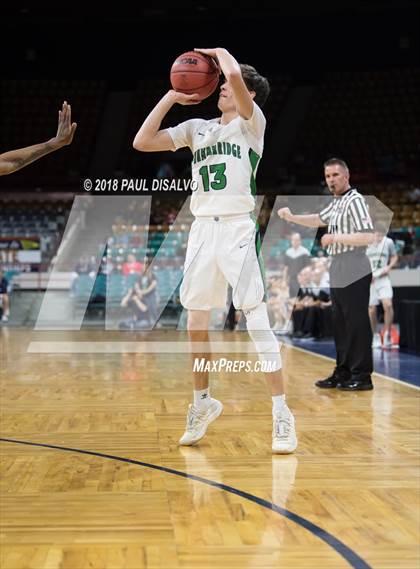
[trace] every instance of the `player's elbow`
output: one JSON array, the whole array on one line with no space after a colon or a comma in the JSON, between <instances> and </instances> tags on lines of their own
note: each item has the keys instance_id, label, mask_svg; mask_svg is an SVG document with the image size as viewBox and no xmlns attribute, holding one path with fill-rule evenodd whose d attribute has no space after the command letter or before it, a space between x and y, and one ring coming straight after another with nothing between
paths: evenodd
<instances>
[{"instance_id":1,"label":"player's elbow","mask_svg":"<svg viewBox=\"0 0 420 569\"><path fill-rule=\"evenodd\" d=\"M13 172L17 169L12 162L6 160L2 160L0 157L0 176L9 174Z\"/></svg>"},{"instance_id":2,"label":"player's elbow","mask_svg":"<svg viewBox=\"0 0 420 569\"><path fill-rule=\"evenodd\" d=\"M136 136L133 142L133 148L138 151L146 151L146 142L144 138Z\"/></svg>"}]
</instances>

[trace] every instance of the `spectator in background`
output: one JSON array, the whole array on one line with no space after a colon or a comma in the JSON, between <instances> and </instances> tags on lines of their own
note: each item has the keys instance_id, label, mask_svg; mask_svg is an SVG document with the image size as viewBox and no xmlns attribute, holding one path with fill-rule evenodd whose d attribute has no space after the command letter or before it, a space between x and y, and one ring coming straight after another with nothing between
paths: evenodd
<instances>
[{"instance_id":1,"label":"spectator in background","mask_svg":"<svg viewBox=\"0 0 420 569\"><path fill-rule=\"evenodd\" d=\"M79 260L74 269L76 276L79 276L83 274L88 274L88 275L93 271L93 267L92 264L87 255L82 255Z\"/></svg>"},{"instance_id":2,"label":"spectator in background","mask_svg":"<svg viewBox=\"0 0 420 569\"><path fill-rule=\"evenodd\" d=\"M291 314L289 288L286 276L284 275L270 277L267 282L268 294L268 302L267 302L270 318L273 323L272 326L274 332L280 334L286 334L289 330L290 318Z\"/></svg>"},{"instance_id":3,"label":"spectator in background","mask_svg":"<svg viewBox=\"0 0 420 569\"><path fill-rule=\"evenodd\" d=\"M295 297L297 294L299 289L299 285L297 277L301 270L310 264L310 253L306 248L302 246L301 236L298 232L291 234L291 247L286 250L284 260L289 280L290 297Z\"/></svg>"},{"instance_id":4,"label":"spectator in background","mask_svg":"<svg viewBox=\"0 0 420 569\"><path fill-rule=\"evenodd\" d=\"M128 260L124 263L123 264L122 268L122 272L124 276L128 276L130 274L137 273L141 273L143 269L143 268L142 264L138 261L137 262L136 258L134 254L128 254L127 259Z\"/></svg>"},{"instance_id":5,"label":"spectator in background","mask_svg":"<svg viewBox=\"0 0 420 569\"><path fill-rule=\"evenodd\" d=\"M313 271L317 272L315 276L317 280L318 284L318 288L323 289L327 292L329 296L330 283L328 267L328 262L327 258L323 257L324 258L317 258L313 260Z\"/></svg>"},{"instance_id":6,"label":"spectator in background","mask_svg":"<svg viewBox=\"0 0 420 569\"><path fill-rule=\"evenodd\" d=\"M139 276L133 287L131 287L126 295L121 302L121 306L124 307L128 306L132 308L134 312L134 320L139 321L147 320L150 325L152 325L156 323L158 313L157 300L157 281L155 276L152 271L152 274Z\"/></svg>"},{"instance_id":7,"label":"spectator in background","mask_svg":"<svg viewBox=\"0 0 420 569\"><path fill-rule=\"evenodd\" d=\"M166 218L165 220L167 224L171 225L174 224L175 221L177 216L177 211L174 209L173 209L167 213Z\"/></svg>"},{"instance_id":8,"label":"spectator in background","mask_svg":"<svg viewBox=\"0 0 420 569\"><path fill-rule=\"evenodd\" d=\"M314 299L315 302L312 311L314 318L313 327L311 331L314 338L319 339L332 336L332 302L330 296L329 279L325 279L325 275L329 274L324 263L324 267L320 266L312 270L312 282L311 286Z\"/></svg>"},{"instance_id":9,"label":"spectator in background","mask_svg":"<svg viewBox=\"0 0 420 569\"><path fill-rule=\"evenodd\" d=\"M309 307L313 306L315 298L313 294L311 283L312 283L312 271L310 267L305 267L298 273L297 278L299 288L297 293L292 315L293 327L293 336L299 338L311 335L307 325L305 325L307 319Z\"/></svg>"},{"instance_id":10,"label":"spectator in background","mask_svg":"<svg viewBox=\"0 0 420 569\"><path fill-rule=\"evenodd\" d=\"M332 323L331 302L328 288L322 288L321 283L323 273L319 268L313 270L309 267L305 267L299 274L298 279L300 286L292 316L293 320L294 330L293 336L299 338L309 338L320 339L324 337L332 335Z\"/></svg>"},{"instance_id":11,"label":"spectator in background","mask_svg":"<svg viewBox=\"0 0 420 569\"><path fill-rule=\"evenodd\" d=\"M0 297L2 309L2 317L1 322L7 322L10 314L9 309L10 303L9 305L9 300L8 289L9 283L4 274L3 270L0 269Z\"/></svg>"},{"instance_id":12,"label":"spectator in background","mask_svg":"<svg viewBox=\"0 0 420 569\"><path fill-rule=\"evenodd\" d=\"M71 276L70 287L70 297L73 297L75 294L78 278L82 275L90 275L93 271L93 267L87 255L82 255L78 262L75 266Z\"/></svg>"}]
</instances>

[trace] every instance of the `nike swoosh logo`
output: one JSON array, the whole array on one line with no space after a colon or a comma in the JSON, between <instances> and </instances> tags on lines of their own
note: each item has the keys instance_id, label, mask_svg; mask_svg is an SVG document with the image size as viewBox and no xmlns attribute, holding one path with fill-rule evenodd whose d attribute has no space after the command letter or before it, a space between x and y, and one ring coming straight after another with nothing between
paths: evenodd
<instances>
[{"instance_id":1,"label":"nike swoosh logo","mask_svg":"<svg viewBox=\"0 0 420 569\"><path fill-rule=\"evenodd\" d=\"M248 243L245 243L241 245L238 247L241 248L245 247Z\"/></svg>"},{"instance_id":2,"label":"nike swoosh logo","mask_svg":"<svg viewBox=\"0 0 420 569\"><path fill-rule=\"evenodd\" d=\"M205 136L204 133L198 132L199 135L204 136Z\"/></svg>"}]
</instances>

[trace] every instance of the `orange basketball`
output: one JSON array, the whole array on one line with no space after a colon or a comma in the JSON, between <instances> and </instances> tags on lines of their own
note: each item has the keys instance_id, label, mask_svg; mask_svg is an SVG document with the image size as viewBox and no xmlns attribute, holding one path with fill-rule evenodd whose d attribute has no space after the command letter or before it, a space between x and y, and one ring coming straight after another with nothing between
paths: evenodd
<instances>
[{"instance_id":1,"label":"orange basketball","mask_svg":"<svg viewBox=\"0 0 420 569\"><path fill-rule=\"evenodd\" d=\"M219 67L214 59L202 53L193 51L189 51L179 56L172 65L170 73L170 80L174 90L187 94L197 94L200 100L207 98L215 91L219 82Z\"/></svg>"}]
</instances>

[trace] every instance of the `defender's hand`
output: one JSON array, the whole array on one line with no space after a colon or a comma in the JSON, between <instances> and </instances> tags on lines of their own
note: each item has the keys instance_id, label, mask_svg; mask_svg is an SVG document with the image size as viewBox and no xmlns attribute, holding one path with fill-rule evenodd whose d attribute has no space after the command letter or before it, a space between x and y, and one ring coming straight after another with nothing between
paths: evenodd
<instances>
[{"instance_id":1,"label":"defender's hand","mask_svg":"<svg viewBox=\"0 0 420 569\"><path fill-rule=\"evenodd\" d=\"M60 149L63 146L70 145L72 141L77 127L77 123L71 123L71 106L65 101L62 106L62 108L59 112L58 124L57 133L55 137L52 141L53 145Z\"/></svg>"}]
</instances>

